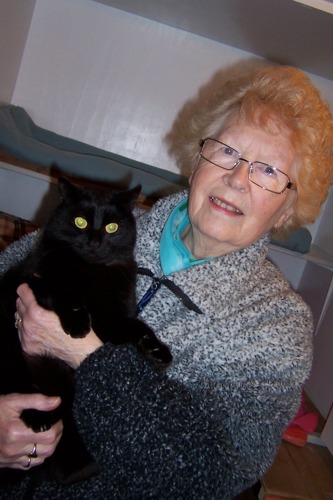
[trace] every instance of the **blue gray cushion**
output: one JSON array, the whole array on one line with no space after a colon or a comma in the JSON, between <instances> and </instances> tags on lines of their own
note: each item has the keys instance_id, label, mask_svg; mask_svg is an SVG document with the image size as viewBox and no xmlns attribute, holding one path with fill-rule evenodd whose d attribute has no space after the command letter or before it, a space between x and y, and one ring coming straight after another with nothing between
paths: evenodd
<instances>
[{"instance_id":1,"label":"blue gray cushion","mask_svg":"<svg viewBox=\"0 0 333 500\"><path fill-rule=\"evenodd\" d=\"M188 184L187 177L121 156L57 134L36 125L32 120L24 108L12 105L7 105L0 108L0 149L20 160L27 161L41 166L54 168L61 173L116 185L120 188L133 187L140 183L142 187L142 193L147 196L157 197L184 189Z\"/></svg>"}]
</instances>

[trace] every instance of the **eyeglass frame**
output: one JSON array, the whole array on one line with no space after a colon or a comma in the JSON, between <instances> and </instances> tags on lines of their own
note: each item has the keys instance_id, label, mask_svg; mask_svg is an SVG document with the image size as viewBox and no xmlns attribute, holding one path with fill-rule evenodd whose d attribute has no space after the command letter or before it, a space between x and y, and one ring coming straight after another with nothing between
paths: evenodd
<instances>
[{"instance_id":1,"label":"eyeglass frame","mask_svg":"<svg viewBox=\"0 0 333 500\"><path fill-rule=\"evenodd\" d=\"M207 161L213 165L228 171L231 171L239 165L241 161L248 163L249 167L248 176L248 180L257 186L269 192L276 194L281 194L287 189L296 190L295 184L291 182L290 177L284 172L276 167L266 163L259 161L255 161L253 162L242 157L240 153L234 148L216 139L208 137L199 141L200 150L199 154L203 159ZM250 174L253 173L253 163L259 163L267 166L279 172L285 176L288 181L285 187L281 191L277 192L260 185L255 182L250 178ZM202 154L202 150L207 140L210 140L220 144L236 152L239 156L239 158L231 168L228 168L218 165L207 158Z\"/></svg>"}]
</instances>

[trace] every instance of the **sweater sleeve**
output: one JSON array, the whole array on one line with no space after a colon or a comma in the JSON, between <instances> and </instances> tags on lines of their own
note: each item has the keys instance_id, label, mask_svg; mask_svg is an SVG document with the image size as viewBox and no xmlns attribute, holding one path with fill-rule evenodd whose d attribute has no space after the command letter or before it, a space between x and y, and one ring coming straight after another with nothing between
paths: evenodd
<instances>
[{"instance_id":1,"label":"sweater sleeve","mask_svg":"<svg viewBox=\"0 0 333 500\"><path fill-rule=\"evenodd\" d=\"M41 231L37 230L24 236L18 240L14 242L6 248L0 253L0 278L7 272L9 268L16 265L25 258L30 251L40 232Z\"/></svg>"},{"instance_id":2,"label":"sweater sleeve","mask_svg":"<svg viewBox=\"0 0 333 500\"><path fill-rule=\"evenodd\" d=\"M170 380L165 373L157 373L130 347L115 348L105 345L88 358L81 366L76 375L76 394L74 410L77 423L84 440L98 463L110 473L109 495L114 494L112 485L116 485L118 496L126 498L146 498L143 492L147 492L147 498L180 498L229 498L255 482L257 478L253 471L241 477L239 473L238 454L224 426L222 402L218 398L215 390L207 387L193 391L178 382Z\"/></svg>"}]
</instances>

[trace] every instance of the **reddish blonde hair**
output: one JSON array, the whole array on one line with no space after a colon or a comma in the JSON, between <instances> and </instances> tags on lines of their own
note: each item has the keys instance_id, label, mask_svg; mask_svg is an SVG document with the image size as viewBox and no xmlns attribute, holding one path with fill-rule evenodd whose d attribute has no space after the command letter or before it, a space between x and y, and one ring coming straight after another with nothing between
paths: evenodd
<instances>
[{"instance_id":1,"label":"reddish blonde hair","mask_svg":"<svg viewBox=\"0 0 333 500\"><path fill-rule=\"evenodd\" d=\"M321 97L319 92L304 73L296 68L284 66L267 66L226 83L221 90L213 95L202 112L194 116L176 153L181 167L194 169L199 160L199 139L207 137L218 137L231 117L237 116L247 123L262 127L268 127L271 117L281 125L281 129L289 131L292 144L297 154L297 163L293 167L293 180L297 187L297 199L294 213L281 229L285 231L314 221L318 215L322 204L327 198L333 179L333 117L327 104Z\"/></svg>"}]
</instances>

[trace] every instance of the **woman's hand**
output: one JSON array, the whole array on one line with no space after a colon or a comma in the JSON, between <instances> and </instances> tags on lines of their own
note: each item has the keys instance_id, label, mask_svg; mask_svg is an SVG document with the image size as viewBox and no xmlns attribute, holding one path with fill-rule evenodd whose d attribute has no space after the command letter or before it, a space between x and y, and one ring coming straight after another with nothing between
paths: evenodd
<instances>
[{"instance_id":1,"label":"woman's hand","mask_svg":"<svg viewBox=\"0 0 333 500\"><path fill-rule=\"evenodd\" d=\"M46 310L39 306L31 290L27 284L21 284L17 291L19 297L17 300L17 314L22 321L17 322L17 326L20 339L23 350L28 354L33 355L47 355L59 358L66 362L72 368L76 369L87 356L93 352L103 344L92 330L85 338L73 338L64 332L62 328L58 317L55 313Z\"/></svg>"},{"instance_id":2,"label":"woman's hand","mask_svg":"<svg viewBox=\"0 0 333 500\"><path fill-rule=\"evenodd\" d=\"M18 469L26 469L43 463L45 459L53 453L61 437L63 427L61 421L57 422L48 431L36 433L25 425L20 416L24 409L36 409L44 411L50 411L55 409L60 403L60 397L48 397L41 394L9 394L11 395L0 396L0 468L8 467ZM36 450L33 457L28 458L34 449Z\"/></svg>"}]
</instances>

